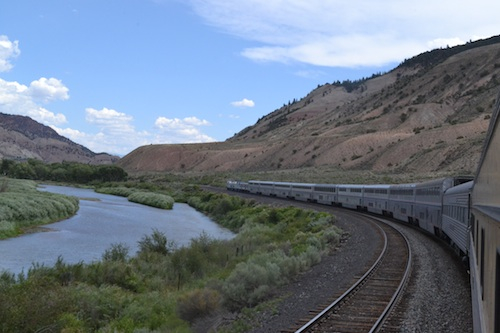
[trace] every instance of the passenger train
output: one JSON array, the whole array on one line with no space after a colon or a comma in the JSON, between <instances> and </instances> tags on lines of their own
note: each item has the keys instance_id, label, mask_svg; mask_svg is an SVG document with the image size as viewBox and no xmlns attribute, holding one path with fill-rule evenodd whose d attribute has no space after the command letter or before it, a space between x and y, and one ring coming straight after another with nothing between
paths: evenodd
<instances>
[{"instance_id":1,"label":"passenger train","mask_svg":"<svg viewBox=\"0 0 500 333\"><path fill-rule=\"evenodd\" d=\"M386 216L417 226L434 235L444 239L455 249L457 253L465 257L468 255L469 230L469 197L473 182L473 177L448 177L421 183L390 185L385 184L369 185L337 184L320 184L262 181L252 180L247 182L235 181L227 181L227 190L248 192L256 194L323 204L353 209Z\"/></svg>"},{"instance_id":2,"label":"passenger train","mask_svg":"<svg viewBox=\"0 0 500 333\"><path fill-rule=\"evenodd\" d=\"M473 328L475 333L500 333L500 131L499 126L500 94L493 112L478 169L475 177L448 177L421 183L390 185L386 184L372 185L322 184L265 181L252 180L247 182L235 181L227 181L227 189L263 195L344 207L387 216L411 224L447 241L465 260L469 266L472 298Z\"/></svg>"}]
</instances>

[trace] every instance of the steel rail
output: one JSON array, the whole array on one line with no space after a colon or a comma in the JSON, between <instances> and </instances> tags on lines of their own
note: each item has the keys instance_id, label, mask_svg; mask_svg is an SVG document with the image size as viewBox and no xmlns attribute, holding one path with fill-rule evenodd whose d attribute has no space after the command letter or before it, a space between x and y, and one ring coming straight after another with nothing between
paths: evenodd
<instances>
[{"instance_id":1,"label":"steel rail","mask_svg":"<svg viewBox=\"0 0 500 333\"><path fill-rule=\"evenodd\" d=\"M370 278L370 277L380 265L387 253L388 243L388 239L386 231L379 225L375 224L382 232L384 236L384 246L374 264L366 271L364 275L355 282L351 287L319 313L296 331L294 333L302 333L307 331L310 329L324 317L328 315L331 310L355 291L358 290L359 286ZM412 257L408 240L405 235L382 219L376 218L370 215L369 217L387 225L403 237L406 248L408 252L408 259L404 273L398 286L391 298L388 304L384 309L370 330L370 333L377 331L382 325L399 298L410 273Z\"/></svg>"}]
</instances>

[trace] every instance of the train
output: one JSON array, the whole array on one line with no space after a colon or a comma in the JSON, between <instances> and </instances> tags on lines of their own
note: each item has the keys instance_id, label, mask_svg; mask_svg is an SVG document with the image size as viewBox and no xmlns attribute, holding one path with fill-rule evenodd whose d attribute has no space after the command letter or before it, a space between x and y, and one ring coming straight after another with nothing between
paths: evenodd
<instances>
[{"instance_id":1,"label":"train","mask_svg":"<svg viewBox=\"0 0 500 333\"><path fill-rule=\"evenodd\" d=\"M251 180L247 182L228 180L226 186L227 190L247 192L254 194L335 206L386 216L413 225L447 241L460 256L467 258L468 254L469 230L469 198L473 183L473 177L467 176L459 176L455 177L446 177L421 183L401 184L375 184L369 185L347 184L324 184L281 182Z\"/></svg>"},{"instance_id":2,"label":"train","mask_svg":"<svg viewBox=\"0 0 500 333\"><path fill-rule=\"evenodd\" d=\"M474 333L500 333L500 140L500 93L491 117L483 149L475 176L446 177L425 182L404 184L324 184L262 181L258 180L242 181L227 180L226 188L231 191L241 191L250 193L348 208L386 216L410 224L446 241L464 261L469 270L472 302L473 328Z\"/></svg>"}]
</instances>

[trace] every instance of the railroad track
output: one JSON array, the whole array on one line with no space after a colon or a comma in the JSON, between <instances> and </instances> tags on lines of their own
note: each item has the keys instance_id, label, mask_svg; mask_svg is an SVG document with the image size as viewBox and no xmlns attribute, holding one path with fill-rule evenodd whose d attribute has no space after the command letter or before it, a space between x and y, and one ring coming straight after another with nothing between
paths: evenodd
<instances>
[{"instance_id":1,"label":"railroad track","mask_svg":"<svg viewBox=\"0 0 500 333\"><path fill-rule=\"evenodd\" d=\"M382 251L376 261L364 275L354 282L352 286L333 302L320 311L310 320L298 328L291 328L282 332L308 333L315 332L375 332L380 328L398 299L409 274L411 263L411 251L405 236L389 225L376 218L364 216L365 219L375 220L384 237L384 243Z\"/></svg>"}]
</instances>

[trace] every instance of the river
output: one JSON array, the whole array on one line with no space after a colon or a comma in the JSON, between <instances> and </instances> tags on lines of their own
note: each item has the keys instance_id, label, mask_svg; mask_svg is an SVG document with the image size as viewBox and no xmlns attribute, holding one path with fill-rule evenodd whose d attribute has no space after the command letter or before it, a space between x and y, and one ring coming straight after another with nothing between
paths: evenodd
<instances>
[{"instance_id":1,"label":"river","mask_svg":"<svg viewBox=\"0 0 500 333\"><path fill-rule=\"evenodd\" d=\"M60 255L66 263L90 262L100 260L105 250L113 244L122 243L129 247L129 255L135 255L138 249L138 241L156 229L164 233L170 241L174 241L177 246L189 245L191 239L195 238L204 233L215 239L229 239L234 236L233 232L221 227L204 215L198 212L186 204L175 203L172 210L164 210L129 202L126 198L97 193L90 189L82 189L62 186L42 185L39 190L75 196L80 198L80 208L76 215L66 220L55 223L45 225L40 229L46 232L38 232L4 240L0 240L0 272L6 270L13 273L27 272L33 263L37 263L52 266Z\"/></svg>"}]
</instances>

